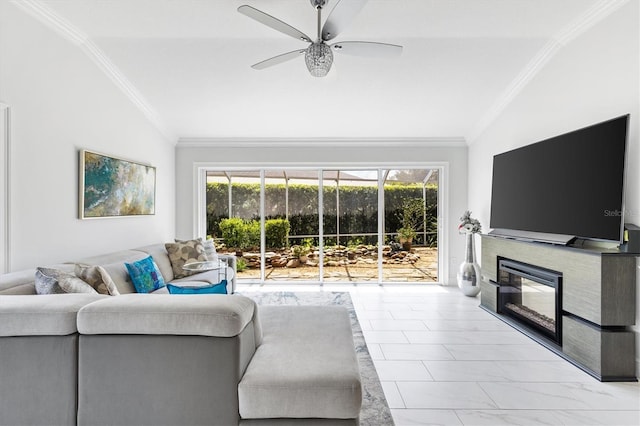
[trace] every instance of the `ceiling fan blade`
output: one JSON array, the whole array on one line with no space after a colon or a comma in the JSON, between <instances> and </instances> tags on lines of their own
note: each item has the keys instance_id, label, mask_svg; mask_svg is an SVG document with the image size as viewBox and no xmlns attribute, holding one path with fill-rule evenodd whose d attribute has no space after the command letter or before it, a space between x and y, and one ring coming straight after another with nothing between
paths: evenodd
<instances>
[{"instance_id":1,"label":"ceiling fan blade","mask_svg":"<svg viewBox=\"0 0 640 426\"><path fill-rule=\"evenodd\" d=\"M355 41L348 41L344 42L338 42L331 45L332 51L355 56L370 57L396 57L401 55L403 47L399 45L375 42Z\"/></svg>"},{"instance_id":2,"label":"ceiling fan blade","mask_svg":"<svg viewBox=\"0 0 640 426\"><path fill-rule=\"evenodd\" d=\"M293 59L299 56L301 56L305 53L306 49L301 49L282 54L265 60L255 64L251 66L253 68L257 70L261 70Z\"/></svg>"},{"instance_id":3,"label":"ceiling fan blade","mask_svg":"<svg viewBox=\"0 0 640 426\"><path fill-rule=\"evenodd\" d=\"M313 42L310 38L302 32L280 20L259 10L247 5L243 5L237 8L239 12L257 21L278 31L300 40L308 42Z\"/></svg>"},{"instance_id":4,"label":"ceiling fan blade","mask_svg":"<svg viewBox=\"0 0 640 426\"><path fill-rule=\"evenodd\" d=\"M367 0L338 0L338 3L334 7L327 19L322 30L322 40L327 41L331 40L336 37L339 33L343 31L364 6Z\"/></svg>"}]
</instances>

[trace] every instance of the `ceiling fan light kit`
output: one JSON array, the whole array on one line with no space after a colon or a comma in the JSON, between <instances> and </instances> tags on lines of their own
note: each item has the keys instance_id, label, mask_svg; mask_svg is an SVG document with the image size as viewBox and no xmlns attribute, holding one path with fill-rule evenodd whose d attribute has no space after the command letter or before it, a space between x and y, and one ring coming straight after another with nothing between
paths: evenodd
<instances>
[{"instance_id":1,"label":"ceiling fan light kit","mask_svg":"<svg viewBox=\"0 0 640 426\"><path fill-rule=\"evenodd\" d=\"M311 4L317 11L317 41L312 41L310 37L293 27L278 19L248 5L243 5L238 8L238 12L287 35L310 44L304 51L300 49L273 57L252 65L252 68L260 70L291 60L304 52L305 62L310 74L315 77L325 77L333 64L333 50L345 54L368 57L384 57L399 56L402 52L402 46L377 42L351 41L337 43L329 45L325 43L336 37L363 7L367 0L338 0L323 27L321 21L321 11L329 0L310 0Z\"/></svg>"},{"instance_id":2,"label":"ceiling fan light kit","mask_svg":"<svg viewBox=\"0 0 640 426\"><path fill-rule=\"evenodd\" d=\"M330 69L333 62L333 55L330 47L323 43L312 43L307 49L305 53L305 61L310 74L315 77L322 77L326 76Z\"/></svg>"}]
</instances>

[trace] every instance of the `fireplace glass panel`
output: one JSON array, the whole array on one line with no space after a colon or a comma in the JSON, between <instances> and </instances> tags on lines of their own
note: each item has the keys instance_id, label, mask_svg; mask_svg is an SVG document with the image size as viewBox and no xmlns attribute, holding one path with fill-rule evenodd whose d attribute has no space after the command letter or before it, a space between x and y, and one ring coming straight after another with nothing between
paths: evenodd
<instances>
[{"instance_id":1,"label":"fireplace glass panel","mask_svg":"<svg viewBox=\"0 0 640 426\"><path fill-rule=\"evenodd\" d=\"M519 297L512 301L508 301L505 305L506 308L546 329L555 334L556 330L555 305L555 289L544 284L525 278L517 277L520 282L519 286L521 290Z\"/></svg>"},{"instance_id":2,"label":"fireplace glass panel","mask_svg":"<svg viewBox=\"0 0 640 426\"><path fill-rule=\"evenodd\" d=\"M538 331L538 333L551 337L556 343L561 344L560 331L560 311L559 288L561 281L561 274L506 260L501 262L499 269L499 277L500 283L499 292L500 296L499 300L500 312L510 316L519 322Z\"/></svg>"}]
</instances>

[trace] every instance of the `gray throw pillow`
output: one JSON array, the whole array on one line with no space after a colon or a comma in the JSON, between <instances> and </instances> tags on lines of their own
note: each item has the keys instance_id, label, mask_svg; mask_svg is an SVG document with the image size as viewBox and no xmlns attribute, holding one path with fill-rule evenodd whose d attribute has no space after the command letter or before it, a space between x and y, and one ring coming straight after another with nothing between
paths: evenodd
<instances>
[{"instance_id":1,"label":"gray throw pillow","mask_svg":"<svg viewBox=\"0 0 640 426\"><path fill-rule=\"evenodd\" d=\"M37 294L54 294L77 293L97 293L95 289L79 278L72 274L67 273L63 271L51 268L38 267L35 274L35 286Z\"/></svg>"}]
</instances>

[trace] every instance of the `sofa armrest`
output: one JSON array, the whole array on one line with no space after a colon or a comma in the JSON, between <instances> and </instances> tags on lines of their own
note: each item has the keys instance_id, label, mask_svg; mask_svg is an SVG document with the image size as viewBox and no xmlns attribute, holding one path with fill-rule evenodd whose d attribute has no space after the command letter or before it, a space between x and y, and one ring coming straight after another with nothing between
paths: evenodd
<instances>
[{"instance_id":1,"label":"sofa armrest","mask_svg":"<svg viewBox=\"0 0 640 426\"><path fill-rule=\"evenodd\" d=\"M218 254L218 257L223 260L227 261L228 267L232 269L233 273L233 276L231 280L231 289L234 294L236 290L237 276L237 257L232 254Z\"/></svg>"}]
</instances>

